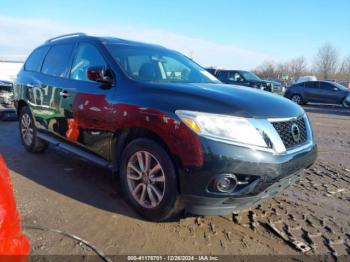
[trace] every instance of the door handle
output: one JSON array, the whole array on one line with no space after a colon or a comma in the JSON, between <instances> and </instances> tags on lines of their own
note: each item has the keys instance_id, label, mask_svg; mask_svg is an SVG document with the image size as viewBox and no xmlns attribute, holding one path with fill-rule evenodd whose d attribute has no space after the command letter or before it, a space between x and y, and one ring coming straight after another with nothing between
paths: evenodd
<instances>
[{"instance_id":1,"label":"door handle","mask_svg":"<svg viewBox=\"0 0 350 262\"><path fill-rule=\"evenodd\" d=\"M58 94L64 98L66 98L70 96L68 92L69 91L64 90L62 91Z\"/></svg>"}]
</instances>

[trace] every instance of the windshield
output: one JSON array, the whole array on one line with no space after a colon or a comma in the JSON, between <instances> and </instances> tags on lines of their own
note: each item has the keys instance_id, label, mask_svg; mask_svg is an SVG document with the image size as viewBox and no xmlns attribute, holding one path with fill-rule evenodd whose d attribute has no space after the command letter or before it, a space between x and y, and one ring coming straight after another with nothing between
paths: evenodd
<instances>
[{"instance_id":1,"label":"windshield","mask_svg":"<svg viewBox=\"0 0 350 262\"><path fill-rule=\"evenodd\" d=\"M106 46L115 60L129 77L135 80L151 82L191 83L220 83L214 76L186 57L176 52L160 48L127 46L123 46L116 44L107 44Z\"/></svg>"},{"instance_id":2,"label":"windshield","mask_svg":"<svg viewBox=\"0 0 350 262\"><path fill-rule=\"evenodd\" d=\"M242 71L241 74L243 75L244 79L246 79L248 81L254 80L255 81L261 81L261 79L253 73L251 72L246 71Z\"/></svg>"}]
</instances>

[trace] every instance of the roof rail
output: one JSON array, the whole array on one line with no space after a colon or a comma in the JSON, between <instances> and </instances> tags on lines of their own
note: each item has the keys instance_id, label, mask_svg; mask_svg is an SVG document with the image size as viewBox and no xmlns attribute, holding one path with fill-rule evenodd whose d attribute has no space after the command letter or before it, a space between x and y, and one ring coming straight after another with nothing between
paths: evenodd
<instances>
[{"instance_id":1,"label":"roof rail","mask_svg":"<svg viewBox=\"0 0 350 262\"><path fill-rule=\"evenodd\" d=\"M86 36L86 34L84 33L79 32L77 33L72 33L59 36L49 39L44 43L48 43L61 39L73 37Z\"/></svg>"}]
</instances>

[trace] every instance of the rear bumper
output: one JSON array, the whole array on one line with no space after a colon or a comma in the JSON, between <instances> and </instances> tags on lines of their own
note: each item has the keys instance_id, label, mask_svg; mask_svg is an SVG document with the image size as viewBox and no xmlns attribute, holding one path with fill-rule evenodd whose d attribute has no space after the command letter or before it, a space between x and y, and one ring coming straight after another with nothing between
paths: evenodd
<instances>
[{"instance_id":1,"label":"rear bumper","mask_svg":"<svg viewBox=\"0 0 350 262\"><path fill-rule=\"evenodd\" d=\"M297 152L288 154L276 155L266 152L261 152L250 149L202 139L202 143L205 154L205 164L199 169L185 172L181 172L180 179L181 191L186 210L192 213L200 215L211 215L226 214L253 207L268 198L282 191L294 183L304 174L304 170L312 165L315 161L317 157L317 146L313 144ZM208 187L211 181L218 175L227 173L245 177L252 177L252 182L231 193L224 193L212 192Z\"/></svg>"}]
</instances>

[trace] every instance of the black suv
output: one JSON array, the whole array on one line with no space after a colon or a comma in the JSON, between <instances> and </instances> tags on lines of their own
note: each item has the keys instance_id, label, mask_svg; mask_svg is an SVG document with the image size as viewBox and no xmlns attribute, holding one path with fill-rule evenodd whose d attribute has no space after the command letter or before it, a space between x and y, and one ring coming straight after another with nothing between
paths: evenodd
<instances>
[{"instance_id":1,"label":"black suv","mask_svg":"<svg viewBox=\"0 0 350 262\"><path fill-rule=\"evenodd\" d=\"M143 216L152 220L164 220L184 209L195 214L225 214L253 206L289 186L300 177L304 170L314 163L317 153L309 120L301 107L284 98L265 92L223 84L204 69L180 53L158 46L113 38L93 37L78 33L54 38L34 50L19 73L14 89L22 143L29 152L35 153L44 151L49 143L75 153L98 164L110 168L119 178L126 200Z\"/></svg>"},{"instance_id":2,"label":"black suv","mask_svg":"<svg viewBox=\"0 0 350 262\"><path fill-rule=\"evenodd\" d=\"M282 85L278 82L274 81L263 80L253 73L254 72L239 70L229 70L217 69L207 68L207 71L214 75L216 77L222 82L226 84L238 85L250 87L258 89L283 95L283 89Z\"/></svg>"}]
</instances>

